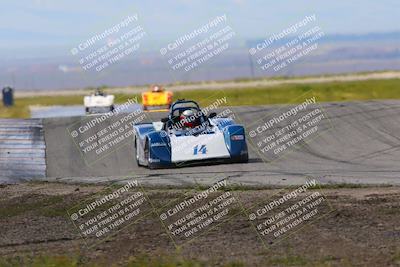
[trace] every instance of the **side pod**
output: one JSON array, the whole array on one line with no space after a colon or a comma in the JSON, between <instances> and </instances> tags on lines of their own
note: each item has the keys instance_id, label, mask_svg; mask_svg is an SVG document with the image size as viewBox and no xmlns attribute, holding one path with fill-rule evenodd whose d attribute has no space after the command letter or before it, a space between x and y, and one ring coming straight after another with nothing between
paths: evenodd
<instances>
[{"instance_id":1,"label":"side pod","mask_svg":"<svg viewBox=\"0 0 400 267\"><path fill-rule=\"evenodd\" d=\"M223 129L225 141L226 144L231 157L232 161L237 162L247 162L248 160L248 150L246 142L246 137L244 127L240 125L228 125Z\"/></svg>"},{"instance_id":2,"label":"side pod","mask_svg":"<svg viewBox=\"0 0 400 267\"><path fill-rule=\"evenodd\" d=\"M170 139L167 135L165 131L159 132L152 132L147 135L148 139L149 151L149 157L148 162L150 168L165 167L169 166L171 163L171 148Z\"/></svg>"}]
</instances>

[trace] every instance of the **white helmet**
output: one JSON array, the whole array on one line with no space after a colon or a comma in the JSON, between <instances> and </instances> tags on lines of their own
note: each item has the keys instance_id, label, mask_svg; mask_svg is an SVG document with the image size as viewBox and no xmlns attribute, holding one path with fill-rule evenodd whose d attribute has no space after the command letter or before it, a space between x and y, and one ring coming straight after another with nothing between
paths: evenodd
<instances>
[{"instance_id":1,"label":"white helmet","mask_svg":"<svg viewBox=\"0 0 400 267\"><path fill-rule=\"evenodd\" d=\"M190 109L186 109L188 110L183 111L182 115L186 117L194 116L194 111Z\"/></svg>"},{"instance_id":2,"label":"white helmet","mask_svg":"<svg viewBox=\"0 0 400 267\"><path fill-rule=\"evenodd\" d=\"M180 118L183 122L183 124L185 127L194 128L196 125L196 119L194 111L190 109L186 109L188 110L183 111L180 117Z\"/></svg>"},{"instance_id":3,"label":"white helmet","mask_svg":"<svg viewBox=\"0 0 400 267\"><path fill-rule=\"evenodd\" d=\"M151 91L156 92L161 92L162 90L162 88L160 86L156 85L154 87L153 85L153 90Z\"/></svg>"}]
</instances>

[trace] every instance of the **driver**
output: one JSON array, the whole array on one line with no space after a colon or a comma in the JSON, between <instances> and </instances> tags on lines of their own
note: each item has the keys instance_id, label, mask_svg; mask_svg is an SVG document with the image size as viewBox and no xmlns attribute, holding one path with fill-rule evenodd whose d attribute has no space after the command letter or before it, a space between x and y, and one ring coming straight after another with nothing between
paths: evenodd
<instances>
[{"instance_id":1,"label":"driver","mask_svg":"<svg viewBox=\"0 0 400 267\"><path fill-rule=\"evenodd\" d=\"M152 91L155 92L162 92L163 90L160 86L156 85L154 86L153 87Z\"/></svg>"},{"instance_id":2,"label":"driver","mask_svg":"<svg viewBox=\"0 0 400 267\"><path fill-rule=\"evenodd\" d=\"M101 90L100 88L97 88L95 92L95 96L104 96L104 94Z\"/></svg>"},{"instance_id":3,"label":"driver","mask_svg":"<svg viewBox=\"0 0 400 267\"><path fill-rule=\"evenodd\" d=\"M200 125L200 118L198 118L195 114L193 110L189 109L183 111L180 116L180 120L185 128L194 128Z\"/></svg>"}]
</instances>

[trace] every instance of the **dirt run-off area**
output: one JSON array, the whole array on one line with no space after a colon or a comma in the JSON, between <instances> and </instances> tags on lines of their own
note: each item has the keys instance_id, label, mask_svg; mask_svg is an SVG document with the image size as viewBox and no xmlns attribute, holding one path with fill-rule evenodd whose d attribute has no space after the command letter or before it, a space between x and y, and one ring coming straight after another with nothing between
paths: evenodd
<instances>
[{"instance_id":1,"label":"dirt run-off area","mask_svg":"<svg viewBox=\"0 0 400 267\"><path fill-rule=\"evenodd\" d=\"M237 187L231 190L219 190L209 194L217 206L207 209L203 198L197 204L214 219L214 223L204 224L189 238L177 233L179 218L160 219L165 211L204 192L202 188L196 189L139 188L146 200L140 207L143 216L132 214L129 222L113 229L101 236L83 235L79 228L80 222L71 220L71 211L84 207L93 200L119 189L118 186L47 183L25 183L12 185L0 185L0 266L275 266L400 266L400 187L356 187L335 186L320 188L309 188L307 192L324 200L316 203L314 198L295 211L293 207L306 197L299 193L295 198L287 199L269 213L261 214L267 204L286 196L293 189L253 189ZM259 228L269 219L268 227L285 218L287 225L296 219L288 218L293 210L305 219L275 236L276 230L264 235ZM194 207L189 207L181 218L195 219ZM123 199L139 200L139 195L127 192ZM309 214L314 204L319 207L314 216L304 217L308 209ZM92 211L99 215L111 210L103 207ZM252 211L260 212L255 220L251 220ZM125 213L129 203L125 201Z\"/></svg>"}]
</instances>

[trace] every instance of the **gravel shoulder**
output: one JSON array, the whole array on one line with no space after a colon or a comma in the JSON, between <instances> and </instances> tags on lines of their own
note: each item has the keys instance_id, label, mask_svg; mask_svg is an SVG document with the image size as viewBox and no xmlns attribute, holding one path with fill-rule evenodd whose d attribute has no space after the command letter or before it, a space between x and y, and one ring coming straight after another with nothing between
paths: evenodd
<instances>
[{"instance_id":1,"label":"gravel shoulder","mask_svg":"<svg viewBox=\"0 0 400 267\"><path fill-rule=\"evenodd\" d=\"M133 260L173 257L177 261L187 260L193 261L197 264L192 266L400 266L400 187L331 188L319 189L329 202L333 209L325 216L308 224L278 242L263 246L244 216L236 216L184 246L177 249L163 228L158 217L153 214L125 228L107 240L89 248L85 244L65 211L93 195L103 191L106 187L99 185L81 185L53 183L24 183L13 185L1 185L0 190L0 262L10 262L21 261L25 263L30 259L41 256L64 256L78 259L81 264L97 264L101 266L124 265ZM152 188L146 190L149 198L159 202L173 201L181 194L193 194L184 189L158 189ZM247 190L238 189L233 192L250 203L277 193L279 189Z\"/></svg>"}]
</instances>

